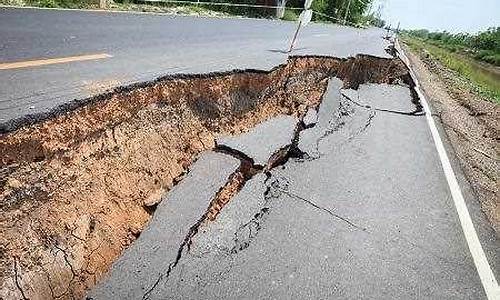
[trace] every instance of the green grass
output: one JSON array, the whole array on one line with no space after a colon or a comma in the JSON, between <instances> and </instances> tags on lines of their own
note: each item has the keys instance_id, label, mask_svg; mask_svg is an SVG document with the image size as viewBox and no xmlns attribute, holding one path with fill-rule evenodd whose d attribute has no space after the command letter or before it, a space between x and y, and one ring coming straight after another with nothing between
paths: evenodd
<instances>
[{"instance_id":1,"label":"green grass","mask_svg":"<svg viewBox=\"0 0 500 300\"><path fill-rule=\"evenodd\" d=\"M478 63L467 57L458 54L449 49L443 48L431 43L427 43L420 39L407 36L403 36L403 39L412 50L418 53L422 53L425 49L432 57L436 59L448 68L455 71L463 77L469 80L476 87L480 94L489 98L495 102L500 103L500 76L488 71L486 67L482 67ZM491 68L495 68L492 65Z\"/></svg>"}]
</instances>

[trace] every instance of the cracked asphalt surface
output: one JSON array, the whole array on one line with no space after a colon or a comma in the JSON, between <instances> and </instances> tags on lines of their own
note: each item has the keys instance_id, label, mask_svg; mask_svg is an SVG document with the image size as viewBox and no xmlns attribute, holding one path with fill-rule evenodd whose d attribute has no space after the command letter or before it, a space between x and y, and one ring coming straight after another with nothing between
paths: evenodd
<instances>
[{"instance_id":1,"label":"cracked asphalt surface","mask_svg":"<svg viewBox=\"0 0 500 300\"><path fill-rule=\"evenodd\" d=\"M156 243L168 237L159 232L153 235L158 220L168 220L170 201L163 201L148 228L114 265L108 276L88 296L93 299L294 299L485 299L485 295L462 232L426 121L411 96L409 88L396 85L374 84L361 85L358 90L342 90L340 79L332 78L318 111L318 119L314 126L300 131L297 146L303 153L298 157L292 157L282 165L252 177L222 210L216 220L202 223L195 234L190 237L189 246L178 260L166 259L176 252L168 247L169 242ZM498 241L491 230L486 230L484 216L474 214L492 269L498 274ZM176 264L174 268L160 270L156 267L141 266L140 262L145 260L155 266ZM184 180L178 185L179 190L193 188L193 182ZM183 201L191 203L191 198L200 198L200 193L188 193ZM212 196L208 193L203 196L206 200L200 208L206 207ZM196 171L204 161L203 156L192 168ZM178 231L189 232L188 227L174 227ZM154 244L155 254L151 255L151 247L141 247ZM212 176L229 176L215 172ZM219 154L231 159L231 154Z\"/></svg>"}]
</instances>

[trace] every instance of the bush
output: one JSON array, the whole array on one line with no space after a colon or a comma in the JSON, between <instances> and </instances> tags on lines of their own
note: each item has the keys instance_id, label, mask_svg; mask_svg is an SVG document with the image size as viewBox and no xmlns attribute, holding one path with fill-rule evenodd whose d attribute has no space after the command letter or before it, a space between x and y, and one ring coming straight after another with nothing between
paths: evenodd
<instances>
[{"instance_id":1,"label":"bush","mask_svg":"<svg viewBox=\"0 0 500 300\"><path fill-rule=\"evenodd\" d=\"M500 67L500 54L492 54L494 55L489 55L482 58L482 60L489 63Z\"/></svg>"},{"instance_id":2,"label":"bush","mask_svg":"<svg viewBox=\"0 0 500 300\"><path fill-rule=\"evenodd\" d=\"M296 11L295 10L285 9L285 11L283 17L280 19L287 21L294 21L298 20L298 15Z\"/></svg>"},{"instance_id":3,"label":"bush","mask_svg":"<svg viewBox=\"0 0 500 300\"><path fill-rule=\"evenodd\" d=\"M479 60L483 60L484 58L493 54L491 50L481 50L479 51L474 54L474 58Z\"/></svg>"},{"instance_id":4,"label":"bush","mask_svg":"<svg viewBox=\"0 0 500 300\"><path fill-rule=\"evenodd\" d=\"M55 0L40 0L39 2L39 6L41 7L54 8L58 7L57 2L56 4Z\"/></svg>"},{"instance_id":5,"label":"bush","mask_svg":"<svg viewBox=\"0 0 500 300\"><path fill-rule=\"evenodd\" d=\"M489 50L480 50L473 55L474 58L481 61L487 62L494 65L499 66L500 66L500 53L496 53L495 51Z\"/></svg>"},{"instance_id":6,"label":"bush","mask_svg":"<svg viewBox=\"0 0 500 300\"><path fill-rule=\"evenodd\" d=\"M500 53L500 27L495 28L491 28L486 31L480 33L472 38L470 43L472 47L478 50L483 49L488 50L492 50Z\"/></svg>"}]
</instances>

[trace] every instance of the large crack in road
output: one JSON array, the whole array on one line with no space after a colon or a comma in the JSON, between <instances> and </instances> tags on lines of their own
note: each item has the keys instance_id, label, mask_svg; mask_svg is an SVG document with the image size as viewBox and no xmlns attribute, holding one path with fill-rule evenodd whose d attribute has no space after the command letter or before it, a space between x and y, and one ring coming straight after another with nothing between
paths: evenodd
<instances>
[{"instance_id":1,"label":"large crack in road","mask_svg":"<svg viewBox=\"0 0 500 300\"><path fill-rule=\"evenodd\" d=\"M221 212L245 187L247 182L266 174L264 183L267 187L262 196L265 201L249 219L233 233L234 241L228 253L235 254L247 248L271 210L272 200L283 194L305 201L302 197L281 187L275 188L276 179L271 171L293 159L323 155L320 144L349 121L353 108L347 108L349 100L338 100L343 109L327 118L326 123L321 115L322 98L332 77L344 89L357 89L365 83L405 84L411 90L413 85L406 69L399 60L360 55L349 59L322 57L292 57L289 62L268 72L241 71L219 74L165 77L152 82L121 88L109 93L60 107L47 114L28 116L3 125L0 138L2 195L1 204L2 233L0 264L0 275L3 283L0 289L1 297L55 298L55 290L63 292L59 298L79 298L100 280L112 263L137 237L141 238L143 229L151 218L163 195L183 182L190 174L189 167L203 151L213 149L240 162L240 166L230 173L229 180L214 194L205 210L187 230L174 258L142 295L148 297L161 281L170 276L201 227L217 221ZM216 136L237 135L280 115L297 116L291 140L269 156L266 164L256 162L249 152L216 144ZM367 129L374 116L371 106L367 117L362 112L363 125L349 126L349 140ZM365 229L346 218L307 199L307 204L323 211L356 229ZM318 152L313 153L301 148L302 134L312 131ZM318 111L319 120L314 126L302 118L312 109ZM59 249L64 249L64 265L55 258ZM26 228L27 220L37 228ZM62 274L56 277L47 274Z\"/></svg>"},{"instance_id":2,"label":"large crack in road","mask_svg":"<svg viewBox=\"0 0 500 300\"><path fill-rule=\"evenodd\" d=\"M130 297L141 297L140 292L145 289L146 293L142 294L142 299L158 299L170 294L174 299L184 294L180 286L190 286L192 279L199 283L195 285L203 289L203 282L207 283L219 277L200 279L200 275L207 266L217 267L223 261L230 262L238 255L250 247L259 234L266 226L266 220L273 212L273 202L281 200L285 197L298 201L346 225L349 229L370 233L366 227L360 225L330 208L319 205L312 200L302 196L293 191L287 178L279 175L275 170L286 167L289 160L301 163L308 163L302 156L311 157L299 148L301 132L309 130L315 131L317 140L310 143L316 145L331 132L330 124L336 124L347 116L358 115L358 124L349 124L346 140L337 142L347 143L367 130L375 115L374 109L365 114L366 106L359 110L351 106L348 114L345 109L333 110L321 115L317 122L306 126L303 118L292 123L282 123L283 118L279 116L263 123L246 133L221 143L222 153L233 157L241 161L241 165L246 165L246 175L238 176L238 189L231 189L230 197L224 197L224 205L219 206L215 217L205 222L196 230L196 234L189 236L189 242L194 248L189 247L182 259L178 256L173 264L168 264L167 270L160 270L157 278L151 285L149 276L156 273L145 269L130 276L122 276L129 270L135 270L143 264L137 265L137 255L142 256L141 260L156 261L154 253L147 252L123 256L104 282L89 295L89 299L100 299ZM241 166L221 190L232 185L235 174L241 174ZM340 85L332 85L333 89L328 94L338 94ZM324 97L317 111L322 111L321 105L329 106ZM220 274L230 272L231 267L223 267ZM176 267L183 266L180 271L173 273L172 265ZM147 243L153 236L148 234L142 242ZM340 108L350 103L341 99ZM282 137L286 137L287 143L279 142ZM280 164L270 164L277 160ZM191 270L187 276L185 269ZM131 287L124 286L125 281ZM250 181L250 188L245 184ZM211 207L215 200L210 200ZM252 217L245 219L244 215ZM150 227L156 227L154 222ZM323 127L319 124L330 125ZM293 136L288 134L293 131Z\"/></svg>"},{"instance_id":3,"label":"large crack in road","mask_svg":"<svg viewBox=\"0 0 500 300\"><path fill-rule=\"evenodd\" d=\"M216 217L205 223L202 231L198 230L196 235L190 236L190 241L196 249L188 249L186 258L181 261L176 259L174 266L196 264L189 267L191 276L203 273L199 264L214 266L219 265L211 260L216 259L230 261L241 252L249 248L265 225L266 220L273 211L273 201L282 200L282 196L297 200L345 224L351 229L369 233L368 229L329 208L320 205L311 200L301 196L290 190L288 180L275 174L273 170L280 167L286 168L288 160L302 161L304 152L298 148L302 131L307 130L321 130L318 139L311 144L316 144L326 136L324 132L332 131L329 127L320 127L319 123L327 124L338 123L340 119L348 115L345 110L336 111L332 110L318 118L318 124L305 125L304 119L298 120L293 125L280 122L280 117L269 120L246 133L237 137L231 138L231 142L222 143L223 153L241 160L242 165L254 165L244 169L252 170L251 174L239 177L237 190L232 190L231 197L225 197L224 205L238 205L234 207L219 206L217 215L221 214L220 219ZM155 299L170 295L174 298L183 294L179 285L189 285L190 278L181 271L174 274L169 264L168 270L159 271L158 279L151 285L147 284L142 275L134 275L135 279L121 276L127 270L134 270L138 268L135 261L138 254L121 258L117 268L113 270L103 284L90 294L89 299L99 299L129 297L135 298L140 296L139 292L144 289L144 285L149 286L146 293L142 295L143 299ZM375 114L371 109L368 114L358 120L359 124L348 126L354 128L355 135L349 134L346 143L367 130ZM246 201L251 202L261 198L260 205L252 207L247 213L251 218L244 218L240 215L249 207L238 207L242 197ZM245 182L254 182L256 176L266 175L264 180L261 176L260 183L265 189L252 187L245 189ZM141 257L149 257L145 260L156 261L153 253L140 253ZM351 115L364 113L366 106L361 111L354 108L349 109ZM263 164L262 160L270 162L274 159L281 164ZM278 138L287 137L288 143L280 143ZM321 105L328 105L324 98L318 110L322 110ZM134 286L130 288L124 286L125 282ZM293 137L284 133L294 131ZM151 239L150 235L144 238L146 242ZM231 185L232 179L222 189ZM340 106L348 104L341 100ZM146 271L147 276L155 273ZM275 150L269 152L270 145ZM229 272L226 268L222 273ZM172 276L177 277L171 282ZM282 156L276 159L276 154ZM289 130L282 129L287 126ZM227 145L233 145L234 149ZM262 156L262 150L266 155ZM212 257L207 259L207 255Z\"/></svg>"}]
</instances>

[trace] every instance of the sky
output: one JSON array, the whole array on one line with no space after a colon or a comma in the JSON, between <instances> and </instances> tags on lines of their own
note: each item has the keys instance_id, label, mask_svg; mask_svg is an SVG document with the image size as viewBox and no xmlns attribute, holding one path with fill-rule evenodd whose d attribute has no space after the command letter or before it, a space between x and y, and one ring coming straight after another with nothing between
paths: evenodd
<instances>
[{"instance_id":1,"label":"sky","mask_svg":"<svg viewBox=\"0 0 500 300\"><path fill-rule=\"evenodd\" d=\"M380 4L382 18L394 28L400 20L402 29L419 29L423 28L431 30L446 30L453 33L460 32L465 32L474 33L491 27L500 26L500 0L374 0L372 7L372 11L376 11Z\"/></svg>"}]
</instances>

